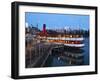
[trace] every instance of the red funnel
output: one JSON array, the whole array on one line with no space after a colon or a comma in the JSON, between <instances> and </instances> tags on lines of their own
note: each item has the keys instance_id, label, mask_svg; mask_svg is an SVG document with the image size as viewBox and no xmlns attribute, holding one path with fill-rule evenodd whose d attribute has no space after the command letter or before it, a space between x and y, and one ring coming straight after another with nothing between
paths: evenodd
<instances>
[{"instance_id":1,"label":"red funnel","mask_svg":"<svg viewBox=\"0 0 100 81\"><path fill-rule=\"evenodd\" d=\"M45 35L46 33L46 24L43 24L43 30L42 30Z\"/></svg>"}]
</instances>

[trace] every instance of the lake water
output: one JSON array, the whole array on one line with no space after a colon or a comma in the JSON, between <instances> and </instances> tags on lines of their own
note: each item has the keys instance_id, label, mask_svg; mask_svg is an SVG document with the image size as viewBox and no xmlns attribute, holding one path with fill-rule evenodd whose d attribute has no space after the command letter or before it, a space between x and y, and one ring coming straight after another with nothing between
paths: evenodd
<instances>
[{"instance_id":1,"label":"lake water","mask_svg":"<svg viewBox=\"0 0 100 81\"><path fill-rule=\"evenodd\" d=\"M62 54L62 52L57 52L55 48L54 50L50 56L48 58L45 64L45 67L49 67L64 66L74 66L79 65L77 66L82 65L89 65L89 38L85 38L84 43L86 45L82 48L77 50L78 49L70 49L65 47Z\"/></svg>"}]
</instances>

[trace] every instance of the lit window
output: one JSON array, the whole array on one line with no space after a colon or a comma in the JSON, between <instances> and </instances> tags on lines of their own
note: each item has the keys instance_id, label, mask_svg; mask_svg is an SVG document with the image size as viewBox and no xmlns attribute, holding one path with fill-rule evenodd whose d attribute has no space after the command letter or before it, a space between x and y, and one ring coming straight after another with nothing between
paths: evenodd
<instances>
[{"instance_id":1,"label":"lit window","mask_svg":"<svg viewBox=\"0 0 100 81\"><path fill-rule=\"evenodd\" d=\"M72 38L72 35L69 36Z\"/></svg>"}]
</instances>

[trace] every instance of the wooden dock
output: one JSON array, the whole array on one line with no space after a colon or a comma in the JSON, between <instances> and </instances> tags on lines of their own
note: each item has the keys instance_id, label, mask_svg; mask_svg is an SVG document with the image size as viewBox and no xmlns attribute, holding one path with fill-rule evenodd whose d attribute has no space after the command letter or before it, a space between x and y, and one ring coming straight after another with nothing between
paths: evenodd
<instances>
[{"instance_id":1,"label":"wooden dock","mask_svg":"<svg viewBox=\"0 0 100 81\"><path fill-rule=\"evenodd\" d=\"M39 43L35 45L31 48L31 50L30 54L28 53L29 54L25 54L27 55L26 60L26 68L38 67L42 67L46 64L45 63L47 60L50 54L52 54L52 50L56 48L62 48L65 46L62 44L63 45L59 44L61 45L57 44L43 43Z\"/></svg>"}]
</instances>

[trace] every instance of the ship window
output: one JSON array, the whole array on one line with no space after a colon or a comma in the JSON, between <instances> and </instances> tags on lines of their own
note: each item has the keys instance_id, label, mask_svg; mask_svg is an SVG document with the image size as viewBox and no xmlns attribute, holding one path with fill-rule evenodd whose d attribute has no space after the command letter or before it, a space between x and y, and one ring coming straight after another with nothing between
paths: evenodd
<instances>
[{"instance_id":1,"label":"ship window","mask_svg":"<svg viewBox=\"0 0 100 81\"><path fill-rule=\"evenodd\" d=\"M69 36L72 38L72 35Z\"/></svg>"}]
</instances>

